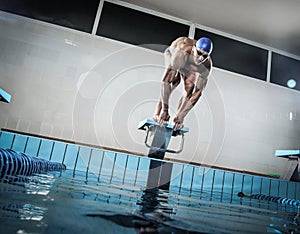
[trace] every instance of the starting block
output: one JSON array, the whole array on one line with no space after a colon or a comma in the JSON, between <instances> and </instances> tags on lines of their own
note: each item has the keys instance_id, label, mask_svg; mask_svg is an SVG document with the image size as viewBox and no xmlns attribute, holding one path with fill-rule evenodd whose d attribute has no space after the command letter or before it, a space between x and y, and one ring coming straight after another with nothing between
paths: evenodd
<instances>
[{"instance_id":1,"label":"starting block","mask_svg":"<svg viewBox=\"0 0 300 234\"><path fill-rule=\"evenodd\" d=\"M148 131L146 132L145 145L150 149L148 155L149 158L152 158L150 162L148 176L147 185L147 189L158 188L169 190L171 178L172 173L173 163L166 162L162 160L166 152L171 153L179 153L183 150L184 140L184 134L190 131L185 127L174 131L174 125L169 123L164 125L161 125L152 119L145 119L138 124L138 129ZM181 136L181 141L179 150L173 150L167 149L172 136L174 137ZM148 142L149 132L153 137L151 145Z\"/></svg>"},{"instance_id":2,"label":"starting block","mask_svg":"<svg viewBox=\"0 0 300 234\"><path fill-rule=\"evenodd\" d=\"M149 149L150 147L149 157L163 159L164 155L166 152L171 153L179 153L183 150L184 140L184 134L188 132L189 132L189 128L185 127L174 131L174 125L170 123L168 123L165 125L161 125L152 119L145 119L139 123L138 128L140 130L145 130L146 132L145 144ZM174 137L179 136L181 136L181 140L180 147L178 150L174 150L168 149L168 146L172 136ZM151 144L148 143L149 134L150 132L154 135L153 140Z\"/></svg>"},{"instance_id":3,"label":"starting block","mask_svg":"<svg viewBox=\"0 0 300 234\"><path fill-rule=\"evenodd\" d=\"M289 162L288 169L281 178L282 179L296 181L300 182L300 150L276 150L275 152L275 156L288 159Z\"/></svg>"}]
</instances>

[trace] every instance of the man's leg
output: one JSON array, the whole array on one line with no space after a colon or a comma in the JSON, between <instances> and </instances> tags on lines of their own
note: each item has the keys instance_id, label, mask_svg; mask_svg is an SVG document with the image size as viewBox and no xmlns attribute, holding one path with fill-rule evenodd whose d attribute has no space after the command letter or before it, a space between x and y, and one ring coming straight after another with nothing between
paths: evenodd
<instances>
[{"instance_id":1,"label":"man's leg","mask_svg":"<svg viewBox=\"0 0 300 234\"><path fill-rule=\"evenodd\" d=\"M184 80L184 87L185 91L184 93L181 97L178 104L177 113L179 113L184 109L193 93L194 87L195 87L193 79L192 79L185 77Z\"/></svg>"},{"instance_id":2,"label":"man's leg","mask_svg":"<svg viewBox=\"0 0 300 234\"><path fill-rule=\"evenodd\" d=\"M192 108L199 98L200 98L199 93L197 88L195 88L195 79L194 75L190 75L190 76L185 78L184 80L184 84L185 92L181 98L180 99L178 107L177 113L173 121L174 121L174 129L176 130L183 127L183 123L184 119L187 114Z\"/></svg>"}]
</instances>

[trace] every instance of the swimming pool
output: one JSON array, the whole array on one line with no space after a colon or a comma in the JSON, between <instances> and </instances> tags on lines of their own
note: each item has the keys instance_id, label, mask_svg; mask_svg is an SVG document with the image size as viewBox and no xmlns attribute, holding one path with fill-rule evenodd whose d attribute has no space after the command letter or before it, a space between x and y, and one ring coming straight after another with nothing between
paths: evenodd
<instances>
[{"instance_id":1,"label":"swimming pool","mask_svg":"<svg viewBox=\"0 0 300 234\"><path fill-rule=\"evenodd\" d=\"M238 197L237 193L242 191L246 194L260 193L261 194L299 199L300 193L300 184L296 182L290 182L277 179L250 175L179 163L171 163L172 169L169 191L151 187L147 189L147 180L151 159L144 157L115 152L46 139L1 131L0 140L0 147L9 148L51 161L62 162L67 166L68 170L60 172L53 172L27 177L12 178L9 183L2 181L0 185L0 233L132 233L299 233L299 211L298 207L260 200ZM163 160L156 160L158 164L165 165Z\"/></svg>"},{"instance_id":2,"label":"swimming pool","mask_svg":"<svg viewBox=\"0 0 300 234\"><path fill-rule=\"evenodd\" d=\"M109 177L98 178L92 173L78 172L74 173L71 169L61 172L54 172L25 178L21 177L10 183L0 183L0 233L100 233L243 233L300 233L300 227L299 208L270 202L233 197L229 194L202 190L192 191L186 189L167 191L156 189L146 189L130 184L123 183L122 178L115 178L112 183Z\"/></svg>"}]
</instances>

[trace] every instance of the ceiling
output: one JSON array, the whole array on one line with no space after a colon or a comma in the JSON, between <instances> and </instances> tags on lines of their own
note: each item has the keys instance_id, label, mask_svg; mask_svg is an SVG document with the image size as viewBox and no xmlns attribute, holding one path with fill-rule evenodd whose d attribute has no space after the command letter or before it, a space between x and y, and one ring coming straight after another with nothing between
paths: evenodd
<instances>
[{"instance_id":1,"label":"ceiling","mask_svg":"<svg viewBox=\"0 0 300 234\"><path fill-rule=\"evenodd\" d=\"M300 0L122 0L122 1L183 19L219 31L252 41L269 47L273 49L283 51L300 58Z\"/></svg>"}]
</instances>

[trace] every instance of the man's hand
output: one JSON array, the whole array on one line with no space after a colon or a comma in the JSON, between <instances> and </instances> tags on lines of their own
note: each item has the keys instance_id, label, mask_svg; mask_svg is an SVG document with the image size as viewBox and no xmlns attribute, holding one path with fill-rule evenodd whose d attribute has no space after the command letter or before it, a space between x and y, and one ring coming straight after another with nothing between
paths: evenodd
<instances>
[{"instance_id":1,"label":"man's hand","mask_svg":"<svg viewBox=\"0 0 300 234\"><path fill-rule=\"evenodd\" d=\"M178 130L179 129L184 127L183 123L184 117L182 115L178 114L174 119L173 121L174 123L174 131Z\"/></svg>"},{"instance_id":2,"label":"man's hand","mask_svg":"<svg viewBox=\"0 0 300 234\"><path fill-rule=\"evenodd\" d=\"M158 114L154 114L152 117L152 118L155 122L159 122L159 115Z\"/></svg>"},{"instance_id":3,"label":"man's hand","mask_svg":"<svg viewBox=\"0 0 300 234\"><path fill-rule=\"evenodd\" d=\"M170 116L168 112L169 111L163 111L159 118L159 121L156 121L161 125L167 124L170 118Z\"/></svg>"}]
</instances>

